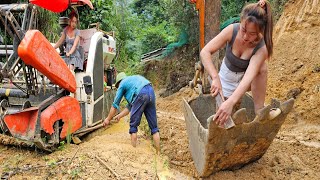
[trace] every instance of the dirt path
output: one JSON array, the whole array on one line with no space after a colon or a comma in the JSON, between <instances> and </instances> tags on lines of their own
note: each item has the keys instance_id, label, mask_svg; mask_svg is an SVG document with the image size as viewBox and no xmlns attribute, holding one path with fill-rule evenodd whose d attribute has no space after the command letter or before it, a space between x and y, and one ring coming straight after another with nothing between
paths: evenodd
<instances>
[{"instance_id":1,"label":"dirt path","mask_svg":"<svg viewBox=\"0 0 320 180\"><path fill-rule=\"evenodd\" d=\"M186 176L173 169L170 169L167 157L163 155L157 156L150 140L143 134L139 133L139 142L137 148L132 148L128 132L128 123L125 118L118 123L111 125L111 127L106 129L101 129L93 133L80 145L66 145L60 146L60 150L50 154L41 154L32 150L20 149L16 147L0 146L0 171L4 179L9 176L13 179L66 179L74 178L89 179L154 179L158 176L161 180L165 177L170 179L181 178L185 180Z\"/></svg>"},{"instance_id":2,"label":"dirt path","mask_svg":"<svg viewBox=\"0 0 320 180\"><path fill-rule=\"evenodd\" d=\"M158 177L161 179L177 179L198 178L188 146L188 139L183 115L181 109L182 98L190 98L195 95L189 88L184 88L179 92L166 98L158 98L157 102L159 125L161 132L161 142L162 154L160 157L156 156L149 137L141 133L139 135L139 143L137 148L133 148L130 143L127 119L124 119L106 129L101 129L92 134L80 145L68 145L60 146L60 150L50 154L44 154L30 150L14 147L0 146L0 170L2 175L8 175L1 172L14 173L11 179L61 179L70 178L93 179L130 179L154 179ZM254 179L317 179L320 175L319 171L320 167L320 146L319 142L320 138L320 126L305 124L285 124L271 145L267 152L261 159L238 170L232 171L224 171L216 173L211 179ZM110 169L106 168L102 163L98 162L100 158Z\"/></svg>"}]
</instances>

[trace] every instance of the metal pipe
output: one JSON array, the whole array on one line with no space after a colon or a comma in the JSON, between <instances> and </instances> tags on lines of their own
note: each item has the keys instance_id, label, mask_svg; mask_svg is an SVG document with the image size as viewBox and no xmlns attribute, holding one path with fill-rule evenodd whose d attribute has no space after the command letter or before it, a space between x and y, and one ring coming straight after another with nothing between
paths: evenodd
<instances>
[{"instance_id":1,"label":"metal pipe","mask_svg":"<svg viewBox=\"0 0 320 180\"><path fill-rule=\"evenodd\" d=\"M13 45L0 45L0 49L7 49L12 50L13 49Z\"/></svg>"},{"instance_id":2,"label":"metal pipe","mask_svg":"<svg viewBox=\"0 0 320 180\"><path fill-rule=\"evenodd\" d=\"M36 10L34 6L31 4L30 6L31 12L29 21L29 25L28 30L35 28L33 27L34 23L35 13Z\"/></svg>"},{"instance_id":3,"label":"metal pipe","mask_svg":"<svg viewBox=\"0 0 320 180\"><path fill-rule=\"evenodd\" d=\"M6 11L10 10L12 12L22 12L27 8L28 4L1 4L0 7L0 9Z\"/></svg>"},{"instance_id":4,"label":"metal pipe","mask_svg":"<svg viewBox=\"0 0 320 180\"><path fill-rule=\"evenodd\" d=\"M21 90L19 89L12 89L0 88L0 97L5 97L3 96L10 97L26 98L28 98L28 95Z\"/></svg>"},{"instance_id":5,"label":"metal pipe","mask_svg":"<svg viewBox=\"0 0 320 180\"><path fill-rule=\"evenodd\" d=\"M2 50L0 48L0 56L4 56L4 57L8 54L13 54L13 50L6 50L8 51Z\"/></svg>"}]
</instances>

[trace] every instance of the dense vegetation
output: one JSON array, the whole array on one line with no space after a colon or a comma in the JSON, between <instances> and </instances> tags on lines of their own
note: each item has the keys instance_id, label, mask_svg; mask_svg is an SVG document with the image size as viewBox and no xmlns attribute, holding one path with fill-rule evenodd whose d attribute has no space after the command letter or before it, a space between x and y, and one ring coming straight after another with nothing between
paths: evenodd
<instances>
[{"instance_id":1,"label":"dense vegetation","mask_svg":"<svg viewBox=\"0 0 320 180\"><path fill-rule=\"evenodd\" d=\"M171 43L178 41L179 35L184 31L188 33L189 44L198 45L198 17L194 5L185 0L116 0L112 1L108 0L95 0L93 1L96 11L89 11L91 10L82 11L82 28L86 27L89 23L96 22L101 22L101 28L107 31L115 31L118 45L117 68L122 70L128 67L131 67L139 62L141 54L163 47ZM221 23L232 17L238 16L243 6L249 2L256 2L256 0L222 0L221 5ZM274 11L274 15L277 19L282 11L283 6L287 0L270 0Z\"/></svg>"},{"instance_id":2,"label":"dense vegetation","mask_svg":"<svg viewBox=\"0 0 320 180\"><path fill-rule=\"evenodd\" d=\"M163 47L171 43L178 41L179 35L183 32L187 32L188 36L189 44L198 45L198 20L197 13L193 4L190 4L188 0L99 0L91 0L95 8L94 11L86 7L77 8L80 14L81 29L87 28L90 24L99 22L100 28L106 31L115 31L117 42L117 58L116 62L118 69L123 70L136 64L140 61L141 54ZM39 28L46 36L51 41L56 41L59 36L58 14L52 13L41 9L39 16ZM256 0L222 0L221 5L221 22L233 17L238 16L243 6L248 2L256 2ZM288 0L270 0L274 8L275 17L278 18L284 4ZM4 30L1 28L0 36Z\"/></svg>"}]
</instances>

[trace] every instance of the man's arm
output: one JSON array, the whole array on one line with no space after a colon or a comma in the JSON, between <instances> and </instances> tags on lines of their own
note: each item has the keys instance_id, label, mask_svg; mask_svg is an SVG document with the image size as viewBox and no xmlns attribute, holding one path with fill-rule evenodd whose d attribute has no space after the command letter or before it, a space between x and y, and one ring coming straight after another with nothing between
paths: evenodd
<instances>
[{"instance_id":1,"label":"man's arm","mask_svg":"<svg viewBox=\"0 0 320 180\"><path fill-rule=\"evenodd\" d=\"M109 113L106 119L104 120L103 125L106 126L107 126L116 113L117 111L117 109L112 106L110 109Z\"/></svg>"},{"instance_id":2,"label":"man's arm","mask_svg":"<svg viewBox=\"0 0 320 180\"><path fill-rule=\"evenodd\" d=\"M110 121L114 116L116 114L119 109L120 112L120 109L119 105L122 98L124 94L124 90L122 86L120 86L117 91L116 94L114 101L107 117L104 121L103 124L104 126L108 125Z\"/></svg>"},{"instance_id":3,"label":"man's arm","mask_svg":"<svg viewBox=\"0 0 320 180\"><path fill-rule=\"evenodd\" d=\"M129 114L130 110L126 107L123 111L120 112L122 113L120 113L113 118L117 121L118 121L123 117Z\"/></svg>"}]
</instances>

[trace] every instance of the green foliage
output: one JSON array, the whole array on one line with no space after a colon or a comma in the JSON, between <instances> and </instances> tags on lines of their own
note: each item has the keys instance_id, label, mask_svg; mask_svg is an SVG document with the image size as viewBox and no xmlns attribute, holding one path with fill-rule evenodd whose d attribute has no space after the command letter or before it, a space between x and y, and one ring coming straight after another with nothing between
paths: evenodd
<instances>
[{"instance_id":1,"label":"green foliage","mask_svg":"<svg viewBox=\"0 0 320 180\"><path fill-rule=\"evenodd\" d=\"M241 11L244 6L248 3L253 3L258 1L255 0L222 0L221 5L221 19L220 17L221 24L231 18L240 16ZM276 20L279 18L283 10L283 8L285 4L288 0L269 0L272 10L275 21Z\"/></svg>"},{"instance_id":2,"label":"green foliage","mask_svg":"<svg viewBox=\"0 0 320 180\"><path fill-rule=\"evenodd\" d=\"M66 148L66 144L65 141L61 141L59 146L58 149L59 150L61 151L65 149Z\"/></svg>"},{"instance_id":3,"label":"green foliage","mask_svg":"<svg viewBox=\"0 0 320 180\"><path fill-rule=\"evenodd\" d=\"M244 7L246 3L255 2L257 2L257 0L248 0L250 1L244 0L222 0L221 3L221 16L220 20L221 24L225 21L231 18L235 17L240 16L241 11L243 7Z\"/></svg>"},{"instance_id":4,"label":"green foliage","mask_svg":"<svg viewBox=\"0 0 320 180\"><path fill-rule=\"evenodd\" d=\"M141 20L143 24L142 28L139 32L139 36L136 37L141 43L141 48L142 54L165 46L178 40L180 32L188 28L189 27L190 17L194 15L193 13L192 7L190 4L183 0L172 1L168 0L151 0L147 1L143 0L135 0L132 6L134 14L135 12Z\"/></svg>"},{"instance_id":5,"label":"green foliage","mask_svg":"<svg viewBox=\"0 0 320 180\"><path fill-rule=\"evenodd\" d=\"M73 125L72 122L74 121L69 121L67 131L66 140L68 145L70 145L72 138L72 129Z\"/></svg>"},{"instance_id":6,"label":"green foliage","mask_svg":"<svg viewBox=\"0 0 320 180\"><path fill-rule=\"evenodd\" d=\"M61 29L58 22L59 17L58 14L56 14L50 11L46 10L42 8L38 8L39 12L38 13L38 28L50 42L54 42L58 40L59 36Z\"/></svg>"},{"instance_id":7,"label":"green foliage","mask_svg":"<svg viewBox=\"0 0 320 180\"><path fill-rule=\"evenodd\" d=\"M88 28L91 24L98 23L100 24L100 28L104 30L105 31L112 31L114 27L113 28L113 24L112 20L114 16L113 3L113 1L107 0L96 0L92 1L95 10L91 10L88 6L79 7L78 9L80 21L80 29L84 29Z\"/></svg>"},{"instance_id":8,"label":"green foliage","mask_svg":"<svg viewBox=\"0 0 320 180\"><path fill-rule=\"evenodd\" d=\"M79 178L79 174L81 171L81 169L77 168L76 168L72 170L71 172L71 176L74 180L74 178Z\"/></svg>"},{"instance_id":9,"label":"green foliage","mask_svg":"<svg viewBox=\"0 0 320 180\"><path fill-rule=\"evenodd\" d=\"M4 32L5 30L2 26L1 28L0 32L0 36L3 38L1 40L4 45L7 44L7 45L12 44L13 44L13 41L10 35L9 34ZM1 29L3 28L3 30Z\"/></svg>"},{"instance_id":10,"label":"green foliage","mask_svg":"<svg viewBox=\"0 0 320 180\"><path fill-rule=\"evenodd\" d=\"M152 138L152 136L150 134L150 130L146 117L143 115L141 119L141 121L139 127L138 127L140 132L143 132L143 135L146 136L150 136L151 140Z\"/></svg>"},{"instance_id":11,"label":"green foliage","mask_svg":"<svg viewBox=\"0 0 320 180\"><path fill-rule=\"evenodd\" d=\"M50 160L48 156L44 156L41 158L45 161L49 161Z\"/></svg>"},{"instance_id":12,"label":"green foliage","mask_svg":"<svg viewBox=\"0 0 320 180\"><path fill-rule=\"evenodd\" d=\"M162 22L162 23L152 26L147 27L149 28L142 29L140 36L138 36L138 37L143 45L141 48L142 52L148 52L159 48L164 47L170 42L169 39L170 37L166 31L167 22L165 21Z\"/></svg>"},{"instance_id":13,"label":"green foliage","mask_svg":"<svg viewBox=\"0 0 320 180\"><path fill-rule=\"evenodd\" d=\"M49 166L53 168L56 167L57 163L57 161L53 159L52 159L48 161L47 164Z\"/></svg>"},{"instance_id":14,"label":"green foliage","mask_svg":"<svg viewBox=\"0 0 320 180\"><path fill-rule=\"evenodd\" d=\"M275 20L277 21L280 17L283 11L284 7L284 6L287 2L289 0L272 0L270 1L272 8L274 17L274 21Z\"/></svg>"}]
</instances>

